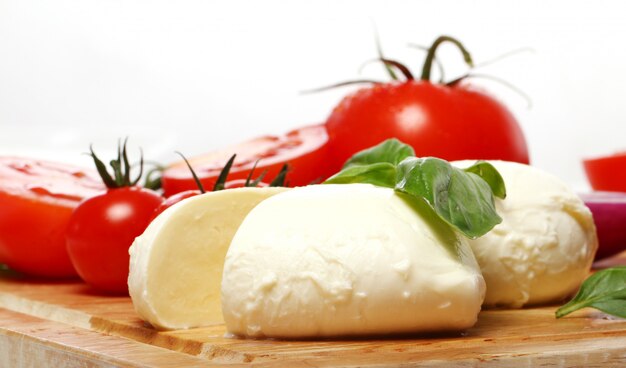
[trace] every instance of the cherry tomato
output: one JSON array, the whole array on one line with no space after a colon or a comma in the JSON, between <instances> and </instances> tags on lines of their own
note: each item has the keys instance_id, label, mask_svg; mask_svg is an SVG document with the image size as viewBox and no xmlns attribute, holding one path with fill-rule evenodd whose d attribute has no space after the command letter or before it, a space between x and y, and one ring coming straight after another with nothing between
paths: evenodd
<instances>
[{"instance_id":1,"label":"cherry tomato","mask_svg":"<svg viewBox=\"0 0 626 368\"><path fill-rule=\"evenodd\" d=\"M155 210L151 217L150 222L168 208L185 199L199 195L204 193L199 190L189 190L180 192L173 195L164 200Z\"/></svg>"},{"instance_id":2,"label":"cherry tomato","mask_svg":"<svg viewBox=\"0 0 626 368\"><path fill-rule=\"evenodd\" d=\"M109 190L105 193L88 199L81 203L75 210L70 219L67 234L67 247L72 261L81 278L92 286L100 290L113 293L127 293L127 281L129 269L129 255L128 250L134 239L142 233L150 222L154 211L163 203L163 198L157 192L137 187L123 187Z\"/></svg>"},{"instance_id":3,"label":"cherry tomato","mask_svg":"<svg viewBox=\"0 0 626 368\"><path fill-rule=\"evenodd\" d=\"M29 275L60 278L76 276L76 272L70 261L65 244L65 233L69 219L74 208L85 198L93 196L105 190L94 172L69 165L25 158L9 157L0 157L0 262L6 263L10 268Z\"/></svg>"},{"instance_id":4,"label":"cherry tomato","mask_svg":"<svg viewBox=\"0 0 626 368\"><path fill-rule=\"evenodd\" d=\"M475 159L497 159L525 163L529 163L529 155L523 134L516 120L505 107L487 94L463 85L450 86L433 84L426 81L409 80L401 83L388 83L361 89L343 99L330 115L326 124L330 139L330 153L336 165L341 165L356 152L378 144L387 138L395 138L412 146L418 156L433 156L448 160Z\"/></svg>"},{"instance_id":5,"label":"cherry tomato","mask_svg":"<svg viewBox=\"0 0 626 368\"><path fill-rule=\"evenodd\" d=\"M588 179L593 189L599 191L603 191L626 192L626 152L613 155L583 160L584 168Z\"/></svg>"},{"instance_id":6,"label":"cherry tomato","mask_svg":"<svg viewBox=\"0 0 626 368\"><path fill-rule=\"evenodd\" d=\"M238 154L230 171L229 179L245 179L257 160L259 161L254 173L259 174L266 170L266 178L274 178L285 163L289 164L288 185L293 186L306 185L316 181L321 181L334 173L337 168L330 166L327 160L327 150L328 136L324 125L311 125L292 131L282 136L267 136L254 139L217 151L188 159L206 189L213 188L215 182L226 162L233 153ZM198 188L184 160L167 167L163 174L162 182L165 195L170 196L178 192Z\"/></svg>"},{"instance_id":7,"label":"cherry tomato","mask_svg":"<svg viewBox=\"0 0 626 368\"><path fill-rule=\"evenodd\" d=\"M203 194L200 190L188 190L181 192L177 193L169 197L159 205L152 216L151 221L159 215L168 208L188 198ZM224 190L245 187L246 185L246 179L237 179L235 180L227 181L224 185ZM268 183L260 182L255 187L267 187Z\"/></svg>"},{"instance_id":8,"label":"cherry tomato","mask_svg":"<svg viewBox=\"0 0 626 368\"><path fill-rule=\"evenodd\" d=\"M246 180L244 179L238 179L234 180L231 180L226 182L224 188L227 189L238 188L245 187L246 185ZM268 184L263 182L258 182L260 183L257 183L256 187L266 187L270 186Z\"/></svg>"}]
</instances>

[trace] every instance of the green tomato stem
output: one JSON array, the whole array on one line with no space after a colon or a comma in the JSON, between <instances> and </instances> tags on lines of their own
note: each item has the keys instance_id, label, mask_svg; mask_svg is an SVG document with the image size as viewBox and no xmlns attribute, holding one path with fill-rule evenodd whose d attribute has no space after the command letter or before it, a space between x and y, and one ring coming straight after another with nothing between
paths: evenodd
<instances>
[{"instance_id":1,"label":"green tomato stem","mask_svg":"<svg viewBox=\"0 0 626 368\"><path fill-rule=\"evenodd\" d=\"M436 39L428 50L428 51L422 70L421 80L426 81L430 81L432 66L437 48L444 42L449 42L454 44L458 47L462 54L465 62L471 67L473 67L473 61L470 54L460 41L456 39L449 36L441 36Z\"/></svg>"}]
</instances>

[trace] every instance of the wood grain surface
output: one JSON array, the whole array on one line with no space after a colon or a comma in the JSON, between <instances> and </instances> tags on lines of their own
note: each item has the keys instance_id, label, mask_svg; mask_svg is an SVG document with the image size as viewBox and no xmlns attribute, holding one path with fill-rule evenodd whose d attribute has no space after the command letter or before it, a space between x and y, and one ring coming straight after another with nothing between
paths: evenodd
<instances>
[{"instance_id":1,"label":"wood grain surface","mask_svg":"<svg viewBox=\"0 0 626 368\"><path fill-rule=\"evenodd\" d=\"M253 365L288 367L357 366L573 366L626 366L626 322L592 310L581 311L558 321L554 317L555 306L517 310L489 310L481 312L477 325L461 334L313 341L246 340L225 337L225 328L222 324L199 329L159 332L145 325L137 316L128 297L115 297L96 294L80 282L47 282L4 277L0 281L0 367L112 367L180 367Z\"/></svg>"},{"instance_id":2,"label":"wood grain surface","mask_svg":"<svg viewBox=\"0 0 626 368\"><path fill-rule=\"evenodd\" d=\"M189 330L159 332L146 325L138 318L128 297L99 295L81 282L57 282L30 280L6 275L0 278L0 367L176 367L243 366L315 367L336 366L354 367L397 366L522 366L589 367L626 366L626 320L614 318L593 310L582 310L558 321L554 317L555 306L517 310L488 310L481 312L477 325L464 333L433 336L418 336L310 341L247 340L225 337L224 324ZM625 254L604 263L604 267L624 264Z\"/></svg>"}]
</instances>

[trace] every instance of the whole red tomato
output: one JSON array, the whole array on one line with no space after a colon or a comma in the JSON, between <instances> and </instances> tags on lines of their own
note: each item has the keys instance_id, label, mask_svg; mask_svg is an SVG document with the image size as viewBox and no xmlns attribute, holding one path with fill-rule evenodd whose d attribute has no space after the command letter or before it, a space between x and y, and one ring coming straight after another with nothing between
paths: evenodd
<instances>
[{"instance_id":1,"label":"whole red tomato","mask_svg":"<svg viewBox=\"0 0 626 368\"><path fill-rule=\"evenodd\" d=\"M105 165L91 149L91 155L101 177L108 189L105 193L90 198L80 203L71 215L66 234L66 244L72 263L83 280L96 289L113 293L128 293L127 282L129 270L129 255L128 250L136 237L142 234L151 221L154 212L164 200L157 192L136 186L142 174L131 180L131 165L127 158L126 141L120 146L117 159L111 161L113 175L109 174ZM139 172L143 172L142 159Z\"/></svg>"},{"instance_id":2,"label":"whole red tomato","mask_svg":"<svg viewBox=\"0 0 626 368\"><path fill-rule=\"evenodd\" d=\"M167 209L180 202L188 198L194 197L205 193L204 190L196 189L198 190L188 190L181 192L179 192L167 198L157 207L152 216L151 221ZM246 187L247 180L243 179L235 179L237 180L227 181L224 185L224 190L236 188ZM267 187L268 184L260 182L255 185L255 187Z\"/></svg>"},{"instance_id":3,"label":"whole red tomato","mask_svg":"<svg viewBox=\"0 0 626 368\"><path fill-rule=\"evenodd\" d=\"M129 256L128 249L136 237L141 235L150 222L156 208L163 202L163 198L153 191L137 187L125 187L109 190L105 193L88 199L78 206L70 219L66 237L68 250L73 263L81 278L92 286L100 290L115 293L126 293L129 268Z\"/></svg>"},{"instance_id":4,"label":"whole red tomato","mask_svg":"<svg viewBox=\"0 0 626 368\"><path fill-rule=\"evenodd\" d=\"M33 159L12 157L0 157L0 262L5 263L11 268L29 275L60 278L76 276L76 272L70 261L65 244L65 233L69 219L74 208L84 199L95 195L104 191L104 187L92 171L68 165Z\"/></svg>"},{"instance_id":5,"label":"whole red tomato","mask_svg":"<svg viewBox=\"0 0 626 368\"><path fill-rule=\"evenodd\" d=\"M265 177L265 173L256 178L252 177L256 166L252 168L247 178L243 179L227 180L237 155L233 154L221 170L212 188L213 191L244 187L265 187L269 185L260 181ZM168 208L188 198L206 193L204 186L191 164L181 152L176 152L180 155L188 169L197 189L192 189L179 192L169 197L157 207L153 214L152 219L158 216ZM277 186L283 186L289 166L284 166L279 173L277 178L271 183Z\"/></svg>"},{"instance_id":6,"label":"whole red tomato","mask_svg":"<svg viewBox=\"0 0 626 368\"><path fill-rule=\"evenodd\" d=\"M430 83L430 70L437 47L444 42L451 42L460 47L467 61L471 66L471 56L458 41L450 37L443 36L438 38L429 50L420 80L415 80L407 68L395 61L380 59L390 66L398 67L405 75L407 81L378 84L359 90L343 99L330 115L326 123L329 136L329 150L332 157L341 165L356 152L377 144L388 138L396 138L412 146L418 156L432 156L449 160L474 159L498 159L529 164L529 155L522 130L512 114L499 102L485 93L460 82L448 84Z\"/></svg>"},{"instance_id":7,"label":"whole red tomato","mask_svg":"<svg viewBox=\"0 0 626 368\"><path fill-rule=\"evenodd\" d=\"M189 160L205 188L213 188L218 177L229 157L235 152L237 156L230 170L229 180L246 179L257 161L255 172L260 173L266 171L266 178L273 178L277 176L284 164L289 164L288 185L293 186L307 185L312 182L321 181L336 172L336 168L327 161L327 150L328 136L324 125L311 125L292 131L282 136L267 136L254 139L214 152L191 158ZM162 183L165 195L170 196L181 191L197 189L197 186L184 160L170 166L163 172Z\"/></svg>"},{"instance_id":8,"label":"whole red tomato","mask_svg":"<svg viewBox=\"0 0 626 368\"><path fill-rule=\"evenodd\" d=\"M224 189L229 189L246 187L246 180L244 179L238 179L234 180L228 181L225 184ZM270 185L264 182L260 182L255 185L255 187L267 187Z\"/></svg>"}]
</instances>

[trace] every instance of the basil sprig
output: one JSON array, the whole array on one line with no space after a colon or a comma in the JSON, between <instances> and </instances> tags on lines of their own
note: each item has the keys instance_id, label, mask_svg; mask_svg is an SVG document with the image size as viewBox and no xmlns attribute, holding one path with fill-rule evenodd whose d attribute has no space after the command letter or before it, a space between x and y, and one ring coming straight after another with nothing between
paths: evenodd
<instances>
[{"instance_id":1,"label":"basil sprig","mask_svg":"<svg viewBox=\"0 0 626 368\"><path fill-rule=\"evenodd\" d=\"M622 266L602 270L595 273L589 277L584 281L575 297L556 311L556 318L560 318L580 309L587 307L591 307L612 315L626 319L626 266Z\"/></svg>"},{"instance_id":2,"label":"basil sprig","mask_svg":"<svg viewBox=\"0 0 626 368\"><path fill-rule=\"evenodd\" d=\"M366 183L393 189L425 201L439 217L466 236L473 239L485 234L502 221L495 209L494 196L505 199L506 191L503 179L496 169L489 163L481 161L466 169L455 168L447 161L433 157L421 158L414 157L414 152L411 147L395 139L389 139L378 145L358 153L348 160L341 171L323 183L331 184Z\"/></svg>"}]
</instances>

